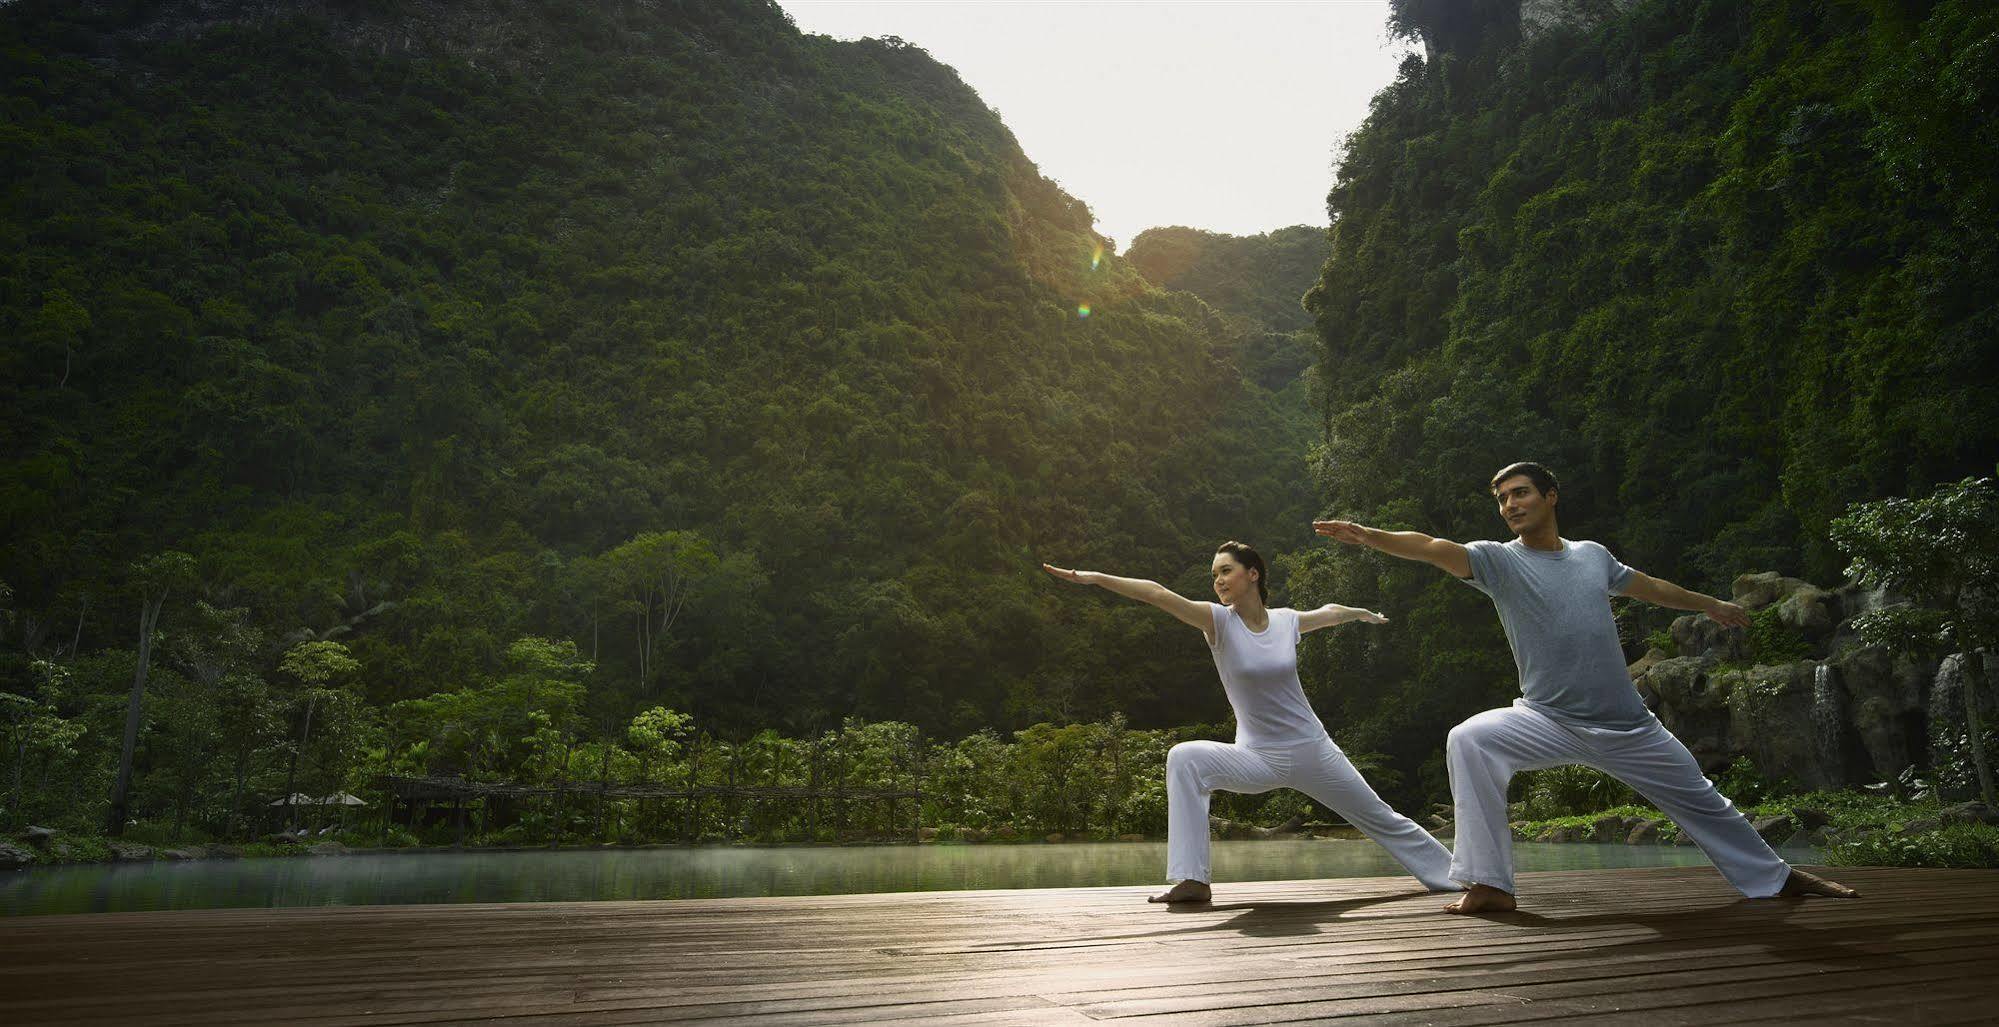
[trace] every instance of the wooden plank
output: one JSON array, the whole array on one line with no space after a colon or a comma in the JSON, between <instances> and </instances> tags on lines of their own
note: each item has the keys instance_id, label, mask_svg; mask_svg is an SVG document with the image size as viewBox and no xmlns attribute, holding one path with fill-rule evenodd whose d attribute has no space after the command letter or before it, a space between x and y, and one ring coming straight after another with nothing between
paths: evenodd
<instances>
[{"instance_id":1,"label":"wooden plank","mask_svg":"<svg viewBox=\"0 0 1999 1027\"><path fill-rule=\"evenodd\" d=\"M0 1021L375 1024L503 1020L554 1024L702 1020L710 1023L1077 1022L1091 1018L1225 1024L1356 1016L1476 1024L1641 1015L1664 1022L1751 1020L1806 1008L1815 1017L1941 1022L1984 1010L1975 997L1986 967L1999 961L1999 871L1841 871L1870 897L1857 902L1736 900L1709 867L1522 875L1523 913L1472 919L1440 914L1442 900L1396 879L1230 884L1223 904L1184 910L1145 905L1150 888L1063 889L640 902L219 910L24 918L0 921Z\"/></svg>"}]
</instances>

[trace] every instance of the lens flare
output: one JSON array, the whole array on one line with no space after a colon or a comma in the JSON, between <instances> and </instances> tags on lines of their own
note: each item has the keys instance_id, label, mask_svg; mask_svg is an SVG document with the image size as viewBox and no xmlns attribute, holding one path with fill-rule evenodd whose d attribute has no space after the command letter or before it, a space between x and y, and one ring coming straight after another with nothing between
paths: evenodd
<instances>
[{"instance_id":1,"label":"lens flare","mask_svg":"<svg viewBox=\"0 0 1999 1027\"><path fill-rule=\"evenodd\" d=\"M1103 257L1104 251L1102 245L1097 245L1093 250L1091 258L1091 270L1094 271L1098 269Z\"/></svg>"},{"instance_id":2,"label":"lens flare","mask_svg":"<svg viewBox=\"0 0 1999 1027\"><path fill-rule=\"evenodd\" d=\"M1089 305L1086 304L1077 306L1077 317L1087 319L1091 313L1091 309Z\"/></svg>"}]
</instances>

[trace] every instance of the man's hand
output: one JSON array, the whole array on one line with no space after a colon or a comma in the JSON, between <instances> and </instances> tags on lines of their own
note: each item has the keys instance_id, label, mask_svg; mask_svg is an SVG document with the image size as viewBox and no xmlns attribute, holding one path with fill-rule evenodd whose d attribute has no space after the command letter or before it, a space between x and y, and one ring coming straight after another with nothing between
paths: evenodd
<instances>
[{"instance_id":1,"label":"man's hand","mask_svg":"<svg viewBox=\"0 0 1999 1027\"><path fill-rule=\"evenodd\" d=\"M1341 520L1313 521L1314 531L1318 534L1346 544L1355 545L1369 545L1368 536L1372 529L1349 521Z\"/></svg>"},{"instance_id":2,"label":"man's hand","mask_svg":"<svg viewBox=\"0 0 1999 1027\"><path fill-rule=\"evenodd\" d=\"M1709 618L1727 627L1736 628L1747 628L1751 622L1750 616L1743 608L1732 602L1715 600L1712 606L1703 611Z\"/></svg>"},{"instance_id":3,"label":"man's hand","mask_svg":"<svg viewBox=\"0 0 1999 1027\"><path fill-rule=\"evenodd\" d=\"M1411 531L1393 532L1369 527L1345 520L1324 520L1312 522L1315 533L1345 544L1368 547L1398 558L1426 562L1460 578L1470 577L1471 568L1467 551L1461 544Z\"/></svg>"}]
</instances>

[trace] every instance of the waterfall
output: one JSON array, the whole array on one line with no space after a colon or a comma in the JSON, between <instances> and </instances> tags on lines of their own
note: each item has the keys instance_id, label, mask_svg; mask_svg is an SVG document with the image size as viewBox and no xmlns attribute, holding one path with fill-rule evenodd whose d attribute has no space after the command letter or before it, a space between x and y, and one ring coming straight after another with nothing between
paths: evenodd
<instances>
[{"instance_id":1,"label":"waterfall","mask_svg":"<svg viewBox=\"0 0 1999 1027\"><path fill-rule=\"evenodd\" d=\"M1965 721L1963 696L1961 691L1962 659L1961 654L1950 654L1942 660L1933 679L1927 712L1933 739L1953 737L1962 730Z\"/></svg>"},{"instance_id":2,"label":"waterfall","mask_svg":"<svg viewBox=\"0 0 1999 1027\"><path fill-rule=\"evenodd\" d=\"M1823 777L1823 786L1839 787L1848 783L1844 754L1844 728L1843 691L1833 679L1833 670L1829 663L1819 663L1813 669L1813 714L1817 763Z\"/></svg>"}]
</instances>

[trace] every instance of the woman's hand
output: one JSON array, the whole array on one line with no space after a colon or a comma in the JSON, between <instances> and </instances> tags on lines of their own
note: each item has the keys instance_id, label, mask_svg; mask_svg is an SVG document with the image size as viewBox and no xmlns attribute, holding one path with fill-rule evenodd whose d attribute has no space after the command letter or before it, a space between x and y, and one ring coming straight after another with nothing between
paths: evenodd
<instances>
[{"instance_id":1,"label":"woman's hand","mask_svg":"<svg viewBox=\"0 0 1999 1027\"><path fill-rule=\"evenodd\" d=\"M1374 624L1384 624L1389 619L1378 612L1335 604L1328 604L1317 609L1299 613L1299 630L1300 634L1352 621Z\"/></svg>"},{"instance_id":2,"label":"woman's hand","mask_svg":"<svg viewBox=\"0 0 1999 1027\"><path fill-rule=\"evenodd\" d=\"M1079 584L1095 584L1098 576L1095 572L1072 569L1059 568L1043 562L1042 567L1049 573L1059 578Z\"/></svg>"}]
</instances>

